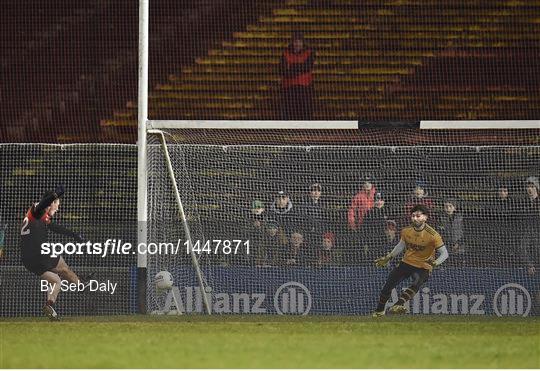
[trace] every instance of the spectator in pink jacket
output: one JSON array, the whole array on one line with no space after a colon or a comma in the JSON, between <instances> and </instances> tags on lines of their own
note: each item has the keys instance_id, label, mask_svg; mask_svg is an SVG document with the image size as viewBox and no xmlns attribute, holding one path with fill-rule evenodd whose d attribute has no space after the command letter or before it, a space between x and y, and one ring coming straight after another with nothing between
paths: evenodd
<instances>
[{"instance_id":1,"label":"spectator in pink jacket","mask_svg":"<svg viewBox=\"0 0 540 371\"><path fill-rule=\"evenodd\" d=\"M356 194L352 200L351 204L348 211L348 224L350 229L355 230L359 230L359 228L362 224L364 219L365 214L374 206L374 196L376 192L375 186L367 179L362 185L362 189Z\"/></svg>"}]
</instances>

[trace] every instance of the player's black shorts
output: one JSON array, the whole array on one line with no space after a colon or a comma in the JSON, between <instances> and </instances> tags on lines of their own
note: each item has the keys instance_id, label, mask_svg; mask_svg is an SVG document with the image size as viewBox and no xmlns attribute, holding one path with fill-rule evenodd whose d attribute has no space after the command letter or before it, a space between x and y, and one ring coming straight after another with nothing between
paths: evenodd
<instances>
[{"instance_id":1,"label":"player's black shorts","mask_svg":"<svg viewBox=\"0 0 540 371\"><path fill-rule=\"evenodd\" d=\"M46 256L41 256L37 257L23 257L22 262L26 269L40 277L44 272L48 271L52 271L58 264L60 257L58 256L54 257Z\"/></svg>"},{"instance_id":2,"label":"player's black shorts","mask_svg":"<svg viewBox=\"0 0 540 371\"><path fill-rule=\"evenodd\" d=\"M401 261L393 270L401 276L405 276L407 278L413 275L413 274L417 274L426 279L429 278L429 274L430 274L429 270L422 268L416 267L405 262Z\"/></svg>"},{"instance_id":3,"label":"player's black shorts","mask_svg":"<svg viewBox=\"0 0 540 371\"><path fill-rule=\"evenodd\" d=\"M397 266L392 270L382 291L385 294L389 295L392 289L396 287L399 283L406 279L410 277L413 279L411 286L418 290L428 279L430 274L429 270L413 266L404 262L400 262L398 266Z\"/></svg>"}]
</instances>

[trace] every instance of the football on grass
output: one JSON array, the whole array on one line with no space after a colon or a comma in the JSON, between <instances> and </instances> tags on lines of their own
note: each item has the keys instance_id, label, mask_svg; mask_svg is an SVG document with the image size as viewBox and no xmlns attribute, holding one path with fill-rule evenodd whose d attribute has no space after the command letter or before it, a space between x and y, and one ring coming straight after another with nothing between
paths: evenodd
<instances>
[{"instance_id":1,"label":"football on grass","mask_svg":"<svg viewBox=\"0 0 540 371\"><path fill-rule=\"evenodd\" d=\"M167 271L161 271L156 274L155 279L155 284L157 289L162 290L170 289L173 285L173 279L171 274Z\"/></svg>"}]
</instances>

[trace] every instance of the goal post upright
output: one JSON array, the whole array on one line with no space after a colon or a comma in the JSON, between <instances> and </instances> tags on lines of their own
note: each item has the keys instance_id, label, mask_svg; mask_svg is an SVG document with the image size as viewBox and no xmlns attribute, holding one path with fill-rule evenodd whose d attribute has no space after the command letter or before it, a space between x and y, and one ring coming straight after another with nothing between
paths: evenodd
<instances>
[{"instance_id":1,"label":"goal post upright","mask_svg":"<svg viewBox=\"0 0 540 371\"><path fill-rule=\"evenodd\" d=\"M137 244L146 242L147 236L147 133L148 103L148 72L149 30L149 0L139 0L139 51L138 56L139 60L138 77L138 136L137 149L138 153L137 178ZM138 312L144 314L147 312L146 304L147 270L147 256L138 252L137 259L137 302Z\"/></svg>"}]
</instances>

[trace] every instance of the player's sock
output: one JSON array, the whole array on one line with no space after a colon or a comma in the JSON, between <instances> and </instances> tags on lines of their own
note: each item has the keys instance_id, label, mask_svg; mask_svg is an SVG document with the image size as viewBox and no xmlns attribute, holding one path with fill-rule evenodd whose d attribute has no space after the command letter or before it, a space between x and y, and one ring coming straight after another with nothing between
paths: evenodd
<instances>
[{"instance_id":1,"label":"player's sock","mask_svg":"<svg viewBox=\"0 0 540 371\"><path fill-rule=\"evenodd\" d=\"M398 300L395 304L396 305L403 305L413 297L416 293L413 289L409 288L406 288L401 294Z\"/></svg>"},{"instance_id":2,"label":"player's sock","mask_svg":"<svg viewBox=\"0 0 540 371\"><path fill-rule=\"evenodd\" d=\"M384 311L388 297L381 296L380 298L377 306L376 309L377 312L381 312Z\"/></svg>"}]
</instances>

